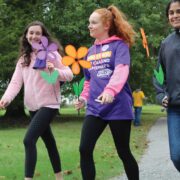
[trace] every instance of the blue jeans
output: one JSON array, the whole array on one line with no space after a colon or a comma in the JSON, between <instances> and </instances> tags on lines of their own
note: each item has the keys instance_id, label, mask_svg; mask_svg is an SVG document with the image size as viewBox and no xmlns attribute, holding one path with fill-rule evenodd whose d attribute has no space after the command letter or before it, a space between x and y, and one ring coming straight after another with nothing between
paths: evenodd
<instances>
[{"instance_id":1,"label":"blue jeans","mask_svg":"<svg viewBox=\"0 0 180 180\"><path fill-rule=\"evenodd\" d=\"M168 132L169 140L170 154L172 162L173 160L174 165L179 172L180 172L180 107L170 107L169 109L168 107L167 114Z\"/></svg>"},{"instance_id":2,"label":"blue jeans","mask_svg":"<svg viewBox=\"0 0 180 180\"><path fill-rule=\"evenodd\" d=\"M136 126L140 125L141 117L142 107L134 107L134 112L135 110L134 114L135 113L134 125Z\"/></svg>"}]
</instances>

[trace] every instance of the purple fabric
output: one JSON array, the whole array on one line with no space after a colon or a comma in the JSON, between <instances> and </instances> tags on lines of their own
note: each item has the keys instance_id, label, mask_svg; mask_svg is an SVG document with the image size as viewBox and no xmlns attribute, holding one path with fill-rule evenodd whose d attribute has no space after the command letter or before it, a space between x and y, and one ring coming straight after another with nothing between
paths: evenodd
<instances>
[{"instance_id":1,"label":"purple fabric","mask_svg":"<svg viewBox=\"0 0 180 180\"><path fill-rule=\"evenodd\" d=\"M90 87L89 96L87 104L87 108L86 115L91 115L98 116L105 120L121 120L119 119L125 120L125 119L129 120L133 120L132 95L131 90L127 81L124 86L120 92L115 96L115 100L110 104L102 105L94 100L104 91L104 89L109 82L114 70L117 65L121 64L125 64L130 65L130 60L129 47L121 40L115 40L104 44L93 45L88 51L87 60L91 62L92 68L84 70L86 80L90 82ZM121 74L118 75L121 76Z\"/></svg>"},{"instance_id":2,"label":"purple fabric","mask_svg":"<svg viewBox=\"0 0 180 180\"><path fill-rule=\"evenodd\" d=\"M41 38L41 44L40 44L36 42L32 43L32 48L38 50L37 57L35 63L33 67L35 69L41 69L46 68L46 61L49 60L55 60L56 58L55 54L53 52L57 50L58 48L57 44L54 43L50 43L48 46L48 41L47 37L43 36Z\"/></svg>"},{"instance_id":3,"label":"purple fabric","mask_svg":"<svg viewBox=\"0 0 180 180\"><path fill-rule=\"evenodd\" d=\"M35 63L33 67L33 69L42 69L46 68L46 60L43 60L36 58Z\"/></svg>"}]
</instances>

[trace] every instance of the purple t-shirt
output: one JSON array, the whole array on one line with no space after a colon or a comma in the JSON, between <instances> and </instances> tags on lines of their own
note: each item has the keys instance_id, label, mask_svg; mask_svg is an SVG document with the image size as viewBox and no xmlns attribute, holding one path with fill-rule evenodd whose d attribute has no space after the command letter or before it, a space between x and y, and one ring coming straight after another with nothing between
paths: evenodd
<instances>
[{"instance_id":1,"label":"purple t-shirt","mask_svg":"<svg viewBox=\"0 0 180 180\"><path fill-rule=\"evenodd\" d=\"M108 83L112 75L116 65L123 64L130 65L130 60L129 47L121 40L116 40L106 44L94 45L89 49L87 56L87 60L91 62L92 66L90 69L85 69L84 72L86 80L91 82L90 83L89 97L88 99L87 106L86 115L92 115L97 116L105 120L133 120L132 101L132 94L129 86L127 82L125 84L122 90L115 97L113 103L103 105L100 103L94 100L101 94Z\"/></svg>"}]
</instances>

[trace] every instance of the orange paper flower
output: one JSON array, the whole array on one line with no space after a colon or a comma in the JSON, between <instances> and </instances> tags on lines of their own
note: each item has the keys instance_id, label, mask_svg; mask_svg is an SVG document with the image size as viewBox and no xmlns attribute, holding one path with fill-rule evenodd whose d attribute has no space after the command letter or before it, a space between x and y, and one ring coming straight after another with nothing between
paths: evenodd
<instances>
[{"instance_id":1,"label":"orange paper flower","mask_svg":"<svg viewBox=\"0 0 180 180\"><path fill-rule=\"evenodd\" d=\"M80 73L80 65L84 68L91 68L91 63L89 61L83 60L81 59L85 57L88 51L89 50L85 47L81 47L76 51L75 47L72 45L68 45L65 47L65 51L68 56L64 56L62 59L62 63L66 66L68 66L72 65L71 68L72 68L72 72L76 75Z\"/></svg>"},{"instance_id":2,"label":"orange paper flower","mask_svg":"<svg viewBox=\"0 0 180 180\"><path fill-rule=\"evenodd\" d=\"M149 50L146 36L143 28L140 28L140 30L142 37L142 43L144 48L146 49L147 57L149 57Z\"/></svg>"}]
</instances>

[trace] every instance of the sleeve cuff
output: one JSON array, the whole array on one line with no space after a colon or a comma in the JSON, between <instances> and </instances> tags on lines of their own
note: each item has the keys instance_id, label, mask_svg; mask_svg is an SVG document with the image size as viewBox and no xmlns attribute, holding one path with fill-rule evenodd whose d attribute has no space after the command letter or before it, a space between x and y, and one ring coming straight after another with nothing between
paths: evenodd
<instances>
[{"instance_id":1,"label":"sleeve cuff","mask_svg":"<svg viewBox=\"0 0 180 180\"><path fill-rule=\"evenodd\" d=\"M165 97L166 97L168 96L164 93L161 93L157 95L156 98L158 104L162 105L162 102Z\"/></svg>"},{"instance_id":2,"label":"sleeve cuff","mask_svg":"<svg viewBox=\"0 0 180 180\"><path fill-rule=\"evenodd\" d=\"M105 93L109 94L114 97L116 94L113 90L108 88L109 89L105 89L104 92Z\"/></svg>"}]
</instances>

